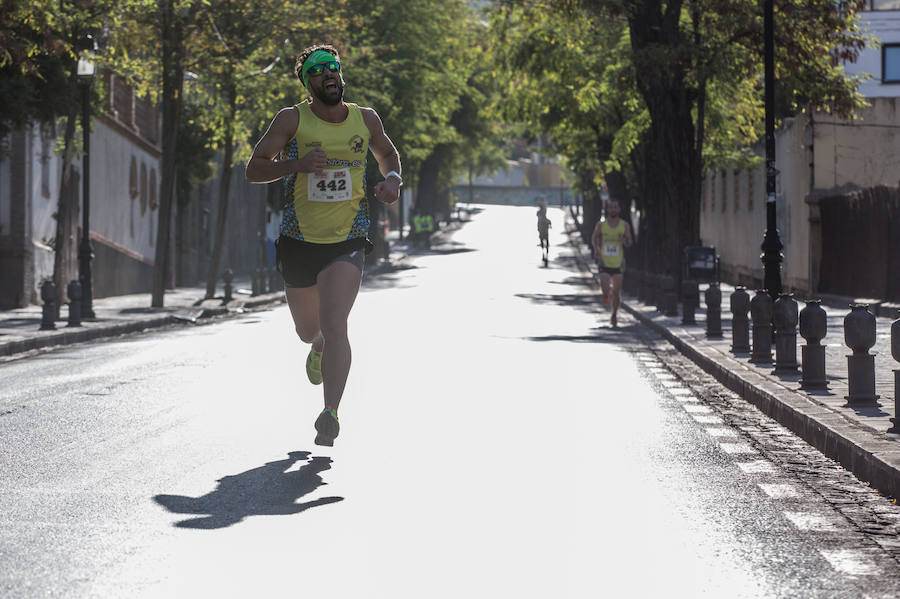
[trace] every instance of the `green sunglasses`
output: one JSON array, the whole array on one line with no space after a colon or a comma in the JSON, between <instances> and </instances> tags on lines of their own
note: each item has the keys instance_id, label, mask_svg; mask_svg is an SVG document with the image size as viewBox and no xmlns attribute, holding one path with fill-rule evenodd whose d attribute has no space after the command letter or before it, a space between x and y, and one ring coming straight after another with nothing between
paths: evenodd
<instances>
[{"instance_id":1,"label":"green sunglasses","mask_svg":"<svg viewBox=\"0 0 900 599\"><path fill-rule=\"evenodd\" d=\"M306 72L307 77L317 76L323 74L326 69L330 72L334 73L340 71L340 63L337 61L327 61L329 62L320 63L312 66L307 69Z\"/></svg>"}]
</instances>

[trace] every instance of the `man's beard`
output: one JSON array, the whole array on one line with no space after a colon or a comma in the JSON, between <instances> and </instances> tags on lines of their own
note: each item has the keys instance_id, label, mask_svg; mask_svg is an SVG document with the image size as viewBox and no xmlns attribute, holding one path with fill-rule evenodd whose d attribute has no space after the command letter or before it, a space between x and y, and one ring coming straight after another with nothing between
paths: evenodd
<instances>
[{"instance_id":1,"label":"man's beard","mask_svg":"<svg viewBox=\"0 0 900 599\"><path fill-rule=\"evenodd\" d=\"M314 96L320 101L329 106L333 106L341 103L344 89L343 83L339 82L337 84L337 90L333 92L326 92L324 87L318 88L314 88L312 91Z\"/></svg>"}]
</instances>

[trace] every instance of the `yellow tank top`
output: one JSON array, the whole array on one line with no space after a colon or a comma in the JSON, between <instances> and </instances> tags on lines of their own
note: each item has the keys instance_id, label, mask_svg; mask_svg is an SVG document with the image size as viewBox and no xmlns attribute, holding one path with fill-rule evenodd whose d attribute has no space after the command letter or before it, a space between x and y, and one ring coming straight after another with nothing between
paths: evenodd
<instances>
[{"instance_id":1,"label":"yellow tank top","mask_svg":"<svg viewBox=\"0 0 900 599\"><path fill-rule=\"evenodd\" d=\"M624 220L620 219L616 227L611 227L606 220L602 221L601 226L601 240L600 253L602 265L608 268L619 268L624 269L624 244L625 224Z\"/></svg>"},{"instance_id":2,"label":"yellow tank top","mask_svg":"<svg viewBox=\"0 0 900 599\"><path fill-rule=\"evenodd\" d=\"M298 159L317 147L326 151L326 177L319 177L312 173L296 173L285 178L284 196L285 204L281 235L313 243L327 244L340 242L350 239L367 237L370 222L365 190L365 168L370 135L358 105L348 103L349 114L342 123L332 123L321 120L312 111L308 100L297 105L299 116L297 131L282 153L282 159Z\"/></svg>"}]
</instances>

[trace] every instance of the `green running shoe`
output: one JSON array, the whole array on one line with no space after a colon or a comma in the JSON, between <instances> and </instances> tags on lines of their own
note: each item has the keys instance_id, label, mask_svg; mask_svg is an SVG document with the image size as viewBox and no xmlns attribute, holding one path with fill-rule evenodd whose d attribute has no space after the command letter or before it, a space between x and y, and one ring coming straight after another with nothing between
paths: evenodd
<instances>
[{"instance_id":1,"label":"green running shoe","mask_svg":"<svg viewBox=\"0 0 900 599\"><path fill-rule=\"evenodd\" d=\"M306 371L310 382L315 385L321 384L323 380L321 370L322 352L316 351L312 346L307 357L306 364Z\"/></svg>"},{"instance_id":2,"label":"green running shoe","mask_svg":"<svg viewBox=\"0 0 900 599\"><path fill-rule=\"evenodd\" d=\"M314 442L316 445L327 446L333 446L335 438L338 436L340 428L336 410L326 408L321 413L315 422L315 428L317 432Z\"/></svg>"}]
</instances>

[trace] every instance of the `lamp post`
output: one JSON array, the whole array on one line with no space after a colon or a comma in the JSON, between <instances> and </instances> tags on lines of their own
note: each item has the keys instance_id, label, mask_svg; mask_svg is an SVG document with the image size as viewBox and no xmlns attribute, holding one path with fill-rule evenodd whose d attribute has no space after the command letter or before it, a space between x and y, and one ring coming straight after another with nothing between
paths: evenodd
<instances>
[{"instance_id":1,"label":"lamp post","mask_svg":"<svg viewBox=\"0 0 900 599\"><path fill-rule=\"evenodd\" d=\"M90 96L92 81L95 71L95 65L84 54L78 61L77 71L79 82L82 92L82 118L83 140L82 177L83 186L82 199L82 239L78 250L79 268L79 279L82 290L82 301L81 312L82 318L95 318L92 302L92 286L91 263L94 254L90 238L90 128L91 123Z\"/></svg>"},{"instance_id":2,"label":"lamp post","mask_svg":"<svg viewBox=\"0 0 900 599\"><path fill-rule=\"evenodd\" d=\"M775 166L774 106L774 0L763 0L764 8L764 71L765 93L764 97L765 107L766 173L766 201L767 223L763 242L761 246L762 253L760 257L764 267L764 287L774 300L782 292L781 275L782 250L783 246L778 234L776 215L776 177L778 172Z\"/></svg>"}]
</instances>

